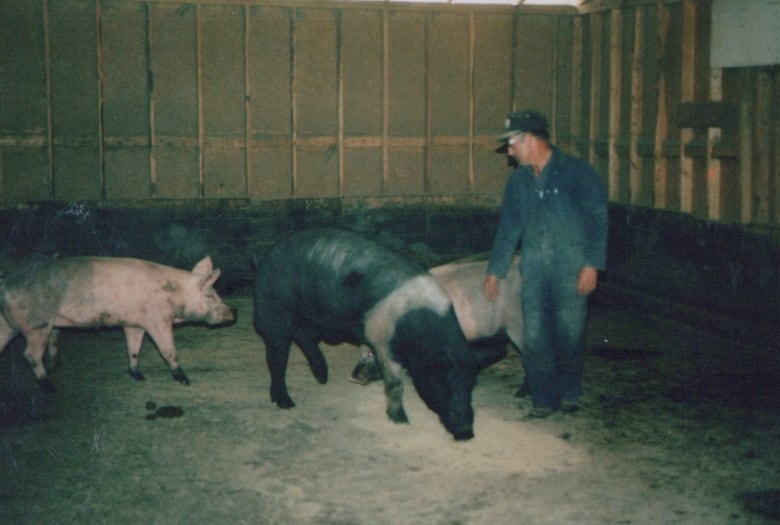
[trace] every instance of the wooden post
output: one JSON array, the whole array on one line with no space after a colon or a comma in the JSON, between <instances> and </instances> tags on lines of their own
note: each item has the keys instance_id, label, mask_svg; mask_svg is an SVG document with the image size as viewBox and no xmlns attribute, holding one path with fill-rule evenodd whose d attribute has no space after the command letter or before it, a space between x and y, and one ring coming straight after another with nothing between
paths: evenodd
<instances>
[{"instance_id":1,"label":"wooden post","mask_svg":"<svg viewBox=\"0 0 780 525\"><path fill-rule=\"evenodd\" d=\"M741 222L746 224L753 221L753 194L752 181L753 159L752 153L753 143L752 123L753 89L754 73L749 69L743 69L741 73L739 113L738 149L739 165L740 211Z\"/></svg>"},{"instance_id":2,"label":"wooden post","mask_svg":"<svg viewBox=\"0 0 780 525\"><path fill-rule=\"evenodd\" d=\"M622 71L622 40L623 34L622 11L614 8L610 13L610 73L609 89L610 93L608 110L609 114L607 136L608 151L607 155L608 163L608 193L610 200L619 201L621 194L620 161L616 148L616 143L620 130L620 122Z\"/></svg>"},{"instance_id":3,"label":"wooden post","mask_svg":"<svg viewBox=\"0 0 780 525\"><path fill-rule=\"evenodd\" d=\"M589 161L593 166L597 165L596 143L598 139L599 114L601 110L600 103L600 86L602 66L601 35L603 30L603 26L601 18L597 13L590 16L591 28L590 34L591 42L591 60L590 113L589 117L590 125L588 132L589 150Z\"/></svg>"},{"instance_id":4,"label":"wooden post","mask_svg":"<svg viewBox=\"0 0 780 525\"><path fill-rule=\"evenodd\" d=\"M722 140L722 128L708 127L707 148L707 186L708 208L708 219L717 220L721 218L721 191L722 183L721 162L719 158L713 156L713 146ZM712 101L722 101L723 97L722 88L722 69L718 68L711 71L709 90L709 99Z\"/></svg>"},{"instance_id":5,"label":"wooden post","mask_svg":"<svg viewBox=\"0 0 780 525\"><path fill-rule=\"evenodd\" d=\"M754 122L753 146L755 163L753 174L753 200L755 208L753 214L753 220L760 223L765 223L769 222L772 210L770 208L772 200L770 186L771 123L770 121L772 88L770 74L764 70L760 70L755 77L755 102L751 121Z\"/></svg>"},{"instance_id":6,"label":"wooden post","mask_svg":"<svg viewBox=\"0 0 780 525\"><path fill-rule=\"evenodd\" d=\"M578 146L584 138L585 130L582 129L582 70L583 66L582 62L583 58L583 21L582 17L576 17L573 22L572 54L571 65L572 63L571 80L571 95L570 99L571 107L570 111L571 125L571 150L579 153Z\"/></svg>"},{"instance_id":7,"label":"wooden post","mask_svg":"<svg viewBox=\"0 0 780 525\"><path fill-rule=\"evenodd\" d=\"M654 203L656 208L664 208L667 204L667 185L668 175L666 158L663 147L667 134L666 79L664 68L660 67L658 71L658 107L656 128L654 144L654 158L655 162L654 179L654 186L655 190ZM669 17L668 8L660 3L657 7L658 13L658 40L660 44L658 50L658 60L662 59L669 29Z\"/></svg>"},{"instance_id":8,"label":"wooden post","mask_svg":"<svg viewBox=\"0 0 780 525\"><path fill-rule=\"evenodd\" d=\"M695 74L696 26L697 22L696 7L691 0L685 0L683 5L681 74L681 102L694 102L695 94ZM693 159L685 154L685 145L694 139L694 128L687 127L680 130L680 210L689 213L693 211Z\"/></svg>"},{"instance_id":9,"label":"wooden post","mask_svg":"<svg viewBox=\"0 0 780 525\"><path fill-rule=\"evenodd\" d=\"M634 21L634 31L633 52L631 65L630 143L629 159L630 165L629 177L630 193L630 203L635 205L639 202L641 194L641 161L638 150L638 143L641 137L643 121L643 110L642 106L644 91L644 85L642 81L643 66L645 62L644 33L644 8L638 7L635 12Z\"/></svg>"}]
</instances>

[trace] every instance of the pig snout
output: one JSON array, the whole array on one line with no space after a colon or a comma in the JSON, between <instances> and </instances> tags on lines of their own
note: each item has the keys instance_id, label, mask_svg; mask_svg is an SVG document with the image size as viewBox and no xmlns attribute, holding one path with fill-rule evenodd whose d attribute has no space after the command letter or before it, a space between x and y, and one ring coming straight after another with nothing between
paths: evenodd
<instances>
[{"instance_id":1,"label":"pig snout","mask_svg":"<svg viewBox=\"0 0 780 525\"><path fill-rule=\"evenodd\" d=\"M234 323L237 319L238 312L236 307L230 307L223 304L220 308L214 309L206 316L206 323L213 326L220 326Z\"/></svg>"},{"instance_id":2,"label":"pig snout","mask_svg":"<svg viewBox=\"0 0 780 525\"><path fill-rule=\"evenodd\" d=\"M457 441L464 441L474 438L473 424L474 418L474 414L469 393L464 390L455 394L451 399L446 410L440 417L442 423L446 430L452 434L453 438Z\"/></svg>"}]
</instances>

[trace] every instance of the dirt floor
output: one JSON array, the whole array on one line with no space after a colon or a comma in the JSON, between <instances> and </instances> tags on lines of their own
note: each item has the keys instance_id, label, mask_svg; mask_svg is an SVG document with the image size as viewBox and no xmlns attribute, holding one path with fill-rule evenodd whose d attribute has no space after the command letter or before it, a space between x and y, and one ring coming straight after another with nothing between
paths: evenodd
<instances>
[{"instance_id":1,"label":"dirt floor","mask_svg":"<svg viewBox=\"0 0 780 525\"><path fill-rule=\"evenodd\" d=\"M455 443L407 383L404 399L411 425L395 425L386 418L382 383L361 386L346 381L359 353L354 347L327 348L331 381L323 387L314 381L299 351L293 351L287 382L298 407L285 412L270 403L262 342L251 328L251 297L238 295L225 301L239 308L239 323L226 328L182 327L175 330L179 358L192 383L188 388L174 381L148 339L140 361L147 380L136 384L128 375L121 331L65 332L61 341L62 365L52 376L59 390L49 396L39 392L21 352L21 341L14 341L0 357L0 523L310 524L576 524L766 523L780 517L780 424L777 349L749 347L714 331L689 326L603 299L594 303L589 322L584 408L576 414L556 414L545 420L523 420L529 402L512 396L523 378L517 353L483 372L474 393L476 439ZM147 402L164 408L156 419Z\"/></svg>"}]
</instances>

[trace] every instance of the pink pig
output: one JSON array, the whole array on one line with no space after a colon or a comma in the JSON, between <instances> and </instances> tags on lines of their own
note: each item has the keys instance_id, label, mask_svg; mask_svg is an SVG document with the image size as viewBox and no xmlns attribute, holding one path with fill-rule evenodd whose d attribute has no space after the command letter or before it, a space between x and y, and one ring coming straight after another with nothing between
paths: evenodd
<instances>
[{"instance_id":1,"label":"pink pig","mask_svg":"<svg viewBox=\"0 0 780 525\"><path fill-rule=\"evenodd\" d=\"M43 359L48 340L50 360L57 359L56 327L90 327L121 326L124 330L129 360L129 373L136 381L145 379L139 368L139 355L144 335L148 333L169 366L173 377L186 386L190 382L178 364L172 330L172 324L184 322L203 322L213 325L236 320L236 311L224 304L212 286L220 274L220 269L213 269L211 258L207 256L195 265L191 272L138 259L127 258L77 257L39 261L6 276L0 283L0 352L18 332L26 338L25 355L41 388L47 392L56 389L46 374Z\"/></svg>"}]
</instances>

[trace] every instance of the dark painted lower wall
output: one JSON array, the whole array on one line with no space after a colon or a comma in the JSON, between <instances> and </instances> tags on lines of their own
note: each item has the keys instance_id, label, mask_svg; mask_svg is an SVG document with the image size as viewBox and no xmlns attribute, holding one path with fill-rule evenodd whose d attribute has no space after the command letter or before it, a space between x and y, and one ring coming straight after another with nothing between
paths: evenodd
<instances>
[{"instance_id":1,"label":"dark painted lower wall","mask_svg":"<svg viewBox=\"0 0 780 525\"><path fill-rule=\"evenodd\" d=\"M87 203L46 202L23 208L0 210L0 254L14 259L32 254L127 256L139 257L187 269L207 253L224 272L218 287L223 294L232 292L251 283L251 254L262 253L277 239L293 231L314 226L338 226L365 233L428 266L489 250L497 221L499 201L495 198L439 198L355 199L300 199L254 204L239 200L192 202L115 203L110 206ZM741 323L758 323L774 328L780 320L778 272L780 261L778 233L702 221L689 216L649 209L612 206L610 212L609 266L603 277L602 293L621 293L639 306L662 307L671 314Z\"/></svg>"}]
</instances>

